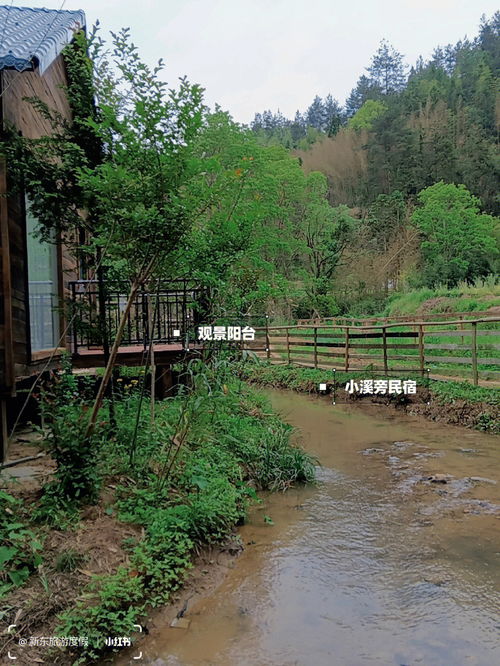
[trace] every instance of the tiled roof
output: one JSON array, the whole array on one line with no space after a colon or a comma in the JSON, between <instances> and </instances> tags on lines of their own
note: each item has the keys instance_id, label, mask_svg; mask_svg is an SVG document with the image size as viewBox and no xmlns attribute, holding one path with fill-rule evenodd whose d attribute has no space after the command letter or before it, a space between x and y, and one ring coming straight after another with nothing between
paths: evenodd
<instances>
[{"instance_id":1,"label":"tiled roof","mask_svg":"<svg viewBox=\"0 0 500 666\"><path fill-rule=\"evenodd\" d=\"M75 29L85 27L85 15L83 11L62 11L38 8L16 7L12 6L0 6L0 69L15 69L19 71L34 69L37 63L41 74L61 52L65 45L71 41Z\"/></svg>"}]
</instances>

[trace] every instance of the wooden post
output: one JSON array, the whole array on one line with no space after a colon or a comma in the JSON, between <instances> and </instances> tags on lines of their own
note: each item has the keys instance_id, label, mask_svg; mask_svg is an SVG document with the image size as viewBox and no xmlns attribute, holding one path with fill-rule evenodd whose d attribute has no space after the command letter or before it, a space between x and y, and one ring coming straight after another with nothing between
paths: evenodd
<instances>
[{"instance_id":1,"label":"wooden post","mask_svg":"<svg viewBox=\"0 0 500 666\"><path fill-rule=\"evenodd\" d=\"M424 332L423 325L418 325L418 335L419 357L419 362L421 375L424 376L425 355L424 352Z\"/></svg>"},{"instance_id":2,"label":"wooden post","mask_svg":"<svg viewBox=\"0 0 500 666\"><path fill-rule=\"evenodd\" d=\"M472 340L471 344L472 364L472 368L473 382L476 387L478 384L478 379L477 356L477 322L472 322Z\"/></svg>"},{"instance_id":3,"label":"wooden post","mask_svg":"<svg viewBox=\"0 0 500 666\"><path fill-rule=\"evenodd\" d=\"M13 320L12 311L12 293L10 245L7 193L7 168L5 158L1 155L0 160L0 228L1 266L3 313L3 357L4 367L3 376L4 391L14 395L15 391L14 348Z\"/></svg>"},{"instance_id":4,"label":"wooden post","mask_svg":"<svg viewBox=\"0 0 500 666\"><path fill-rule=\"evenodd\" d=\"M287 352L287 360L289 366L291 364L290 349L289 330L290 329L286 328L286 332Z\"/></svg>"},{"instance_id":5,"label":"wooden post","mask_svg":"<svg viewBox=\"0 0 500 666\"><path fill-rule=\"evenodd\" d=\"M348 372L349 368L349 327L347 327L345 331L345 372Z\"/></svg>"},{"instance_id":6,"label":"wooden post","mask_svg":"<svg viewBox=\"0 0 500 666\"><path fill-rule=\"evenodd\" d=\"M463 314L461 317L460 315L461 324L459 324L460 329L463 331L464 329L463 318ZM464 337L462 334L461 339L461 344L463 345L465 341L464 342Z\"/></svg>"},{"instance_id":7,"label":"wooden post","mask_svg":"<svg viewBox=\"0 0 500 666\"><path fill-rule=\"evenodd\" d=\"M386 327L382 327L383 345L383 350L384 368L384 372L388 373L388 368L387 347L387 340Z\"/></svg>"},{"instance_id":8,"label":"wooden post","mask_svg":"<svg viewBox=\"0 0 500 666\"><path fill-rule=\"evenodd\" d=\"M266 353L267 359L270 359L271 354L270 345L269 331L268 320L268 315L266 315L266 326L265 330L266 340Z\"/></svg>"},{"instance_id":9,"label":"wooden post","mask_svg":"<svg viewBox=\"0 0 500 666\"><path fill-rule=\"evenodd\" d=\"M154 348L154 321L152 303L151 304L152 297L151 293L147 293L148 303L148 320L150 351L151 386L150 387L150 423L153 427L155 420L155 398L156 376L156 370ZM146 368L144 372L148 372Z\"/></svg>"},{"instance_id":10,"label":"wooden post","mask_svg":"<svg viewBox=\"0 0 500 666\"><path fill-rule=\"evenodd\" d=\"M315 326L314 331L314 368L316 369L318 365L317 350L317 326Z\"/></svg>"}]
</instances>

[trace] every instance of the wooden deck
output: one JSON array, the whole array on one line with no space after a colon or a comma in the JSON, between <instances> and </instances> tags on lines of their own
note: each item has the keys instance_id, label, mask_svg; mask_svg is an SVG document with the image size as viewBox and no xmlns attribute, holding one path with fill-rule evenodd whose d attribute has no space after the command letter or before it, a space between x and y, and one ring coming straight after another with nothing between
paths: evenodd
<instances>
[{"instance_id":1,"label":"wooden deck","mask_svg":"<svg viewBox=\"0 0 500 666\"><path fill-rule=\"evenodd\" d=\"M202 345L190 344L189 349L185 349L182 344L153 344L155 365L166 366L176 362L202 349ZM145 365L148 354L148 348L145 349L143 345L128 345L119 347L116 365L135 366L141 366ZM72 359L74 368L87 368L104 367L104 353L102 348L88 349L84 349L80 348L77 354L73 354Z\"/></svg>"}]
</instances>

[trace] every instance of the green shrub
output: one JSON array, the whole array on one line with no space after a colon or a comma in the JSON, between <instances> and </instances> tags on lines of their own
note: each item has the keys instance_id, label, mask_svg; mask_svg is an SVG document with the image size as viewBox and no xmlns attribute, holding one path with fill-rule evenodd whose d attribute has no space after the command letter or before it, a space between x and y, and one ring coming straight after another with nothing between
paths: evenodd
<instances>
[{"instance_id":1,"label":"green shrub","mask_svg":"<svg viewBox=\"0 0 500 666\"><path fill-rule=\"evenodd\" d=\"M87 442L84 436L88 415L79 405L55 406L47 424L48 430L45 445L57 465L55 479L44 486L43 493L39 506L35 512L36 520L56 525L65 515L74 516L81 505L94 503L97 499L101 480L97 459L100 446L99 431Z\"/></svg>"},{"instance_id":2,"label":"green shrub","mask_svg":"<svg viewBox=\"0 0 500 666\"><path fill-rule=\"evenodd\" d=\"M42 549L42 543L32 530L28 529L21 515L22 502L0 489L0 597L13 587L23 585L30 575L43 561L40 552Z\"/></svg>"},{"instance_id":3,"label":"green shrub","mask_svg":"<svg viewBox=\"0 0 500 666\"><path fill-rule=\"evenodd\" d=\"M76 607L61 614L60 618L61 624L55 629L58 636L84 636L88 638L88 646L79 650L76 660L72 664L88 664L89 660L98 658L105 649L105 641L108 636L128 636L132 635L134 625L145 609L144 586L142 578L125 567L121 567L115 574L107 576L96 576L89 586L88 591L77 603Z\"/></svg>"}]
</instances>

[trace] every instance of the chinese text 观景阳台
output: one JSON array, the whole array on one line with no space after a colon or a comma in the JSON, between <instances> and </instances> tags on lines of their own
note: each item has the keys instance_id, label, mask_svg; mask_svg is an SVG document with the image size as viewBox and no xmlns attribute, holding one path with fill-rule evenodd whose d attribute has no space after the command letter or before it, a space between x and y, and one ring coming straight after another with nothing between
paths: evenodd
<instances>
[{"instance_id":1,"label":"chinese text \u89c2\u666f\u9633\u53f0","mask_svg":"<svg viewBox=\"0 0 500 666\"><path fill-rule=\"evenodd\" d=\"M221 340L234 341L253 341L255 338L255 329L248 326L243 327L239 326L198 326L198 340L203 341Z\"/></svg>"}]
</instances>

